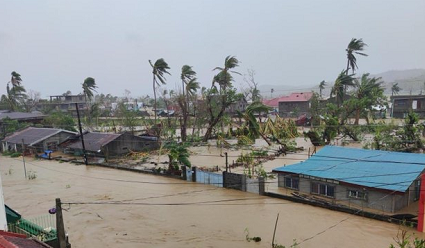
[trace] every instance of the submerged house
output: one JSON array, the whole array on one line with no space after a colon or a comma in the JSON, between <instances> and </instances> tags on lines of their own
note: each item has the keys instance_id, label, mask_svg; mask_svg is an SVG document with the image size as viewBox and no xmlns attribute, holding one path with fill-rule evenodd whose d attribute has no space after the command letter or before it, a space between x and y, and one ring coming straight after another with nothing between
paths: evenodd
<instances>
[{"instance_id":1,"label":"submerged house","mask_svg":"<svg viewBox=\"0 0 425 248\"><path fill-rule=\"evenodd\" d=\"M57 151L59 144L63 142L76 135L77 133L65 130L52 128L43 128L29 127L22 130L16 132L2 140L2 151L14 151L23 152L22 145L24 145L26 152L33 153L39 153L48 150Z\"/></svg>"},{"instance_id":2,"label":"submerged house","mask_svg":"<svg viewBox=\"0 0 425 248\"><path fill-rule=\"evenodd\" d=\"M396 212L418 200L420 191L420 176L425 168L425 154L418 154L347 148L331 146L326 146L310 158L303 162L273 169L273 172L278 173L278 186L285 188L294 193L304 194L334 203L350 204L392 213Z\"/></svg>"},{"instance_id":3,"label":"submerged house","mask_svg":"<svg viewBox=\"0 0 425 248\"><path fill-rule=\"evenodd\" d=\"M135 136L129 133L116 134L114 133L107 133L91 132L89 133L83 134L83 137L86 151L94 155L98 155L106 157L113 156L117 156L126 154L131 151L136 151L136 152L152 150L158 148L158 141L138 136ZM78 136L77 138L67 144L62 145L65 147L65 151L73 153L77 155L82 154L82 145L81 141Z\"/></svg>"}]
</instances>

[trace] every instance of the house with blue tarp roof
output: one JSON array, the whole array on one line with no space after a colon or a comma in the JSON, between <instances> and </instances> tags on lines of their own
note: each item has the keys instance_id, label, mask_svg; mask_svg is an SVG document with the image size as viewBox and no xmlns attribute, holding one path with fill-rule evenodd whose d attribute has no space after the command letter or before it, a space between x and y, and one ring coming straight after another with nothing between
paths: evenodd
<instances>
[{"instance_id":1,"label":"house with blue tarp roof","mask_svg":"<svg viewBox=\"0 0 425 248\"><path fill-rule=\"evenodd\" d=\"M310 195L334 202L347 202L351 204L381 210L385 212L395 212L411 204L419 199L420 183L420 176L425 168L425 154L419 154L360 149L331 146L326 146L304 162L276 168L272 171L278 174L278 185L291 191Z\"/></svg>"}]
</instances>

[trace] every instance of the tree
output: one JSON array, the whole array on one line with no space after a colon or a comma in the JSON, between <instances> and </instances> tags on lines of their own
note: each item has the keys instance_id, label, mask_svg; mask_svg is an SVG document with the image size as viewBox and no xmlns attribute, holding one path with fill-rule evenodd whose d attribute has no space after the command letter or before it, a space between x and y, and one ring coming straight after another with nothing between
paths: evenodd
<instances>
[{"instance_id":1,"label":"tree","mask_svg":"<svg viewBox=\"0 0 425 248\"><path fill-rule=\"evenodd\" d=\"M26 98L25 89L22 85L22 81L21 76L20 74L14 71L11 74L11 79L7 84L6 91L6 95L2 95L1 97L1 101L3 105L6 105L9 110L14 111L18 110L24 102ZM12 85L12 87L9 86Z\"/></svg>"},{"instance_id":2,"label":"tree","mask_svg":"<svg viewBox=\"0 0 425 248\"><path fill-rule=\"evenodd\" d=\"M217 123L221 121L225 111L231 104L238 100L241 96L240 94L236 94L236 90L232 86L233 77L232 77L231 73L235 73L240 75L240 73L231 70L237 67L239 62L235 57L231 56L227 56L225 59L224 67L217 67L213 70L217 70L220 72L214 76L212 85L211 89L207 92L207 99L208 111L210 115L206 132L202 141L206 142L211 136L213 129ZM214 111L214 107L217 107L217 111ZM219 91L217 88L217 83L219 86Z\"/></svg>"},{"instance_id":3,"label":"tree","mask_svg":"<svg viewBox=\"0 0 425 248\"><path fill-rule=\"evenodd\" d=\"M189 96L192 96L199 88L199 84L196 78L196 72L192 70L192 67L188 65L184 65L181 70L182 90L182 97L177 99L180 107L182 111L182 118L180 126L181 130L181 137L182 141L186 141L187 137L187 123L189 115Z\"/></svg>"},{"instance_id":4,"label":"tree","mask_svg":"<svg viewBox=\"0 0 425 248\"><path fill-rule=\"evenodd\" d=\"M244 80L248 86L248 90L246 90L245 95L245 96L247 100L251 100L252 102L256 102L261 100L261 96L260 92L258 88L258 82L255 81L255 71L252 69L248 69L247 72L248 72L247 75L244 75Z\"/></svg>"},{"instance_id":5,"label":"tree","mask_svg":"<svg viewBox=\"0 0 425 248\"><path fill-rule=\"evenodd\" d=\"M158 86L167 84L166 83L165 78L165 74L171 75L168 71L170 68L163 58L159 58L153 65L150 59L149 61L149 65L150 64L152 68L153 80L154 103L154 115L155 125L157 121L157 108L156 87Z\"/></svg>"},{"instance_id":6,"label":"tree","mask_svg":"<svg viewBox=\"0 0 425 248\"><path fill-rule=\"evenodd\" d=\"M355 91L353 95L354 96L353 100L354 102L356 115L355 116L355 124L358 125L359 120L361 111L372 110L372 107L378 105L383 105L385 101L384 90L382 86L383 83L380 78L370 78L368 73L362 75L361 79L355 79L354 82Z\"/></svg>"},{"instance_id":7,"label":"tree","mask_svg":"<svg viewBox=\"0 0 425 248\"><path fill-rule=\"evenodd\" d=\"M348 75L348 72L351 67L351 69L353 74L358 67L355 55L356 54L363 56L368 56L368 55L362 52L367 45L368 44L364 43L362 39L360 39L352 38L348 45L346 49L347 55L347 62L346 75Z\"/></svg>"},{"instance_id":8,"label":"tree","mask_svg":"<svg viewBox=\"0 0 425 248\"><path fill-rule=\"evenodd\" d=\"M24 103L23 103L25 111L28 112L29 112L33 111L37 104L39 103L41 94L38 92L33 90L29 90L26 98L25 99Z\"/></svg>"},{"instance_id":9,"label":"tree","mask_svg":"<svg viewBox=\"0 0 425 248\"><path fill-rule=\"evenodd\" d=\"M353 75L354 74L348 75L346 70L343 70L338 76L331 91L331 97L334 96L336 97L336 101L338 108L343 103L344 99L344 89L347 87L352 86L354 85L353 80L354 80Z\"/></svg>"},{"instance_id":10,"label":"tree","mask_svg":"<svg viewBox=\"0 0 425 248\"><path fill-rule=\"evenodd\" d=\"M43 125L48 126L55 128L65 129L66 130L72 131L76 131L75 125L76 126L74 119L69 115L59 111L60 112L55 112L51 114L43 120Z\"/></svg>"},{"instance_id":11,"label":"tree","mask_svg":"<svg viewBox=\"0 0 425 248\"><path fill-rule=\"evenodd\" d=\"M95 79L91 77L87 77L82 84L83 91L85 99L86 105L86 111L88 119L88 122L91 123L91 117L90 113L91 105L91 101L93 97L93 92L97 92L96 91L95 89L97 88L95 81Z\"/></svg>"},{"instance_id":12,"label":"tree","mask_svg":"<svg viewBox=\"0 0 425 248\"><path fill-rule=\"evenodd\" d=\"M398 86L398 83L395 83L394 85L394 82L391 88L391 96L397 95L402 89Z\"/></svg>"},{"instance_id":13,"label":"tree","mask_svg":"<svg viewBox=\"0 0 425 248\"><path fill-rule=\"evenodd\" d=\"M320 98L322 98L322 90L326 89L325 88L326 83L324 80L320 82L319 86Z\"/></svg>"}]
</instances>

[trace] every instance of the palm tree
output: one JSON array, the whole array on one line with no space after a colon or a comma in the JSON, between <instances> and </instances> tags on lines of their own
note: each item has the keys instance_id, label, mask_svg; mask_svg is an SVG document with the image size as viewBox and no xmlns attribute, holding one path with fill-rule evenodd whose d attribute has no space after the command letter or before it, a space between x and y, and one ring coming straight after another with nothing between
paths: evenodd
<instances>
[{"instance_id":1,"label":"palm tree","mask_svg":"<svg viewBox=\"0 0 425 248\"><path fill-rule=\"evenodd\" d=\"M93 95L93 91L96 92L96 90L95 90L97 87L95 81L95 79L91 77L87 77L82 84L83 91L85 99L86 105L86 109L87 115L89 118L89 122L91 122L90 106L89 106L94 94Z\"/></svg>"},{"instance_id":2,"label":"palm tree","mask_svg":"<svg viewBox=\"0 0 425 248\"><path fill-rule=\"evenodd\" d=\"M90 102L93 96L93 91L96 92L96 90L95 90L97 87L95 81L95 79L91 77L87 77L82 84L83 92L87 103L87 98Z\"/></svg>"},{"instance_id":3,"label":"palm tree","mask_svg":"<svg viewBox=\"0 0 425 248\"><path fill-rule=\"evenodd\" d=\"M333 87L331 91L331 97L336 95L336 100L338 108L343 102L344 100L344 94L345 88L350 86L354 86L353 80L354 80L353 76L354 74L347 75L346 70L343 70L338 76Z\"/></svg>"},{"instance_id":4,"label":"palm tree","mask_svg":"<svg viewBox=\"0 0 425 248\"><path fill-rule=\"evenodd\" d=\"M383 94L384 90L382 86L383 83L380 78L369 78L369 73L361 75L363 76L359 79L354 79L354 86L356 89L354 96L357 101L355 112L356 110L355 121L356 126L359 121L361 111L366 109L370 109L372 106L380 104L379 100L384 98Z\"/></svg>"},{"instance_id":5,"label":"palm tree","mask_svg":"<svg viewBox=\"0 0 425 248\"><path fill-rule=\"evenodd\" d=\"M227 56L225 59L225 66L223 67L217 67L213 69L219 71L219 73L213 77L213 87L215 83L218 83L220 87L220 93L223 89L224 92L228 87L231 87L231 83L233 80L233 76L229 73L234 73L240 75L242 75L238 72L230 70L239 66L239 61L233 56Z\"/></svg>"},{"instance_id":6,"label":"palm tree","mask_svg":"<svg viewBox=\"0 0 425 248\"><path fill-rule=\"evenodd\" d=\"M21 76L20 74L14 71L10 74L12 75L10 83L11 83L13 87L18 86L20 86L22 81Z\"/></svg>"},{"instance_id":7,"label":"palm tree","mask_svg":"<svg viewBox=\"0 0 425 248\"><path fill-rule=\"evenodd\" d=\"M323 81L321 81L319 85L320 96L322 99L322 90L326 89L325 88L326 83L323 79Z\"/></svg>"},{"instance_id":8,"label":"palm tree","mask_svg":"<svg viewBox=\"0 0 425 248\"><path fill-rule=\"evenodd\" d=\"M149 62L152 68L153 77L153 81L154 101L154 109L155 123L156 125L157 117L157 105L156 90L156 86L165 85L166 83L165 78L165 74L167 74L171 75L167 70L171 69L170 68L163 58L159 58L153 65L150 59Z\"/></svg>"},{"instance_id":9,"label":"palm tree","mask_svg":"<svg viewBox=\"0 0 425 248\"><path fill-rule=\"evenodd\" d=\"M212 70L217 70L220 72L214 76L211 89L217 90L216 83L221 87L219 93L221 100L221 107L217 115L213 114L210 110L210 116L207 129L203 139L204 142L208 140L212 133L214 126L220 121L221 121L224 114L225 109L231 104L227 100L227 92L228 94L227 88L231 88L233 79L231 73L242 75L240 73L230 70L238 66L239 62L234 56L227 56L225 59L224 67L217 67ZM211 104L212 95L207 96L207 102L211 107L210 102Z\"/></svg>"},{"instance_id":10,"label":"palm tree","mask_svg":"<svg viewBox=\"0 0 425 248\"><path fill-rule=\"evenodd\" d=\"M347 62L346 75L348 75L348 72L350 68L351 68L353 75L355 71L358 68L357 65L355 54L357 54L363 56L368 56L368 55L362 52L367 45L360 37L360 39L352 38L346 49L347 55Z\"/></svg>"},{"instance_id":11,"label":"palm tree","mask_svg":"<svg viewBox=\"0 0 425 248\"><path fill-rule=\"evenodd\" d=\"M196 72L192 70L192 66L186 65L184 65L181 70L182 89L183 95L185 95L185 84L187 84L188 80L190 80L192 79L196 76Z\"/></svg>"},{"instance_id":12,"label":"palm tree","mask_svg":"<svg viewBox=\"0 0 425 248\"><path fill-rule=\"evenodd\" d=\"M398 85L398 83L396 83L392 85L391 90L391 94L392 96L396 95L402 90Z\"/></svg>"}]
</instances>

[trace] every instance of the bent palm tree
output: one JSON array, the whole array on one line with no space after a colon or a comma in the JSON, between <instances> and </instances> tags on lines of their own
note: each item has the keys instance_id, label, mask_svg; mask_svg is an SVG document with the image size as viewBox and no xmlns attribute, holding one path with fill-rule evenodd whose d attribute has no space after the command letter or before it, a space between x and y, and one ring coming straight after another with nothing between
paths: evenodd
<instances>
[{"instance_id":1,"label":"bent palm tree","mask_svg":"<svg viewBox=\"0 0 425 248\"><path fill-rule=\"evenodd\" d=\"M168 71L170 68L163 58L159 58L153 65L150 59L149 62L152 68L153 80L154 101L154 109L155 125L157 121L157 105L156 90L156 86L165 85L166 83L165 78L165 74L167 74L171 75Z\"/></svg>"},{"instance_id":2,"label":"bent palm tree","mask_svg":"<svg viewBox=\"0 0 425 248\"><path fill-rule=\"evenodd\" d=\"M320 82L319 87L320 94L320 98L322 98L322 90L326 89L325 88L326 83L324 80Z\"/></svg>"},{"instance_id":3,"label":"bent palm tree","mask_svg":"<svg viewBox=\"0 0 425 248\"><path fill-rule=\"evenodd\" d=\"M338 76L333 87L331 91L331 97L336 95L336 100L338 108L343 102L344 100L344 88L355 85L353 84L353 79L354 81L353 74L348 75L344 69Z\"/></svg>"},{"instance_id":4,"label":"bent palm tree","mask_svg":"<svg viewBox=\"0 0 425 248\"><path fill-rule=\"evenodd\" d=\"M363 56L368 56L368 55L362 52L367 45L368 44L364 43L362 39L360 39L352 38L346 49L347 55L347 62L346 75L348 75L348 72L351 67L351 69L353 74L358 67L355 55L356 54Z\"/></svg>"},{"instance_id":5,"label":"bent palm tree","mask_svg":"<svg viewBox=\"0 0 425 248\"><path fill-rule=\"evenodd\" d=\"M20 74L14 71L11 74L12 77L11 78L10 84L11 83L13 87L18 86L20 86L22 81L21 76Z\"/></svg>"},{"instance_id":6,"label":"bent palm tree","mask_svg":"<svg viewBox=\"0 0 425 248\"><path fill-rule=\"evenodd\" d=\"M86 109L87 115L90 119L88 120L91 121L90 106L89 106L93 96L93 91L96 92L96 90L95 90L97 87L95 81L95 79L91 77L87 77L82 84L83 91L85 99L86 105Z\"/></svg>"},{"instance_id":7,"label":"bent palm tree","mask_svg":"<svg viewBox=\"0 0 425 248\"><path fill-rule=\"evenodd\" d=\"M391 90L391 96L397 95L402 89L398 86L398 83L396 83L392 85Z\"/></svg>"},{"instance_id":8,"label":"bent palm tree","mask_svg":"<svg viewBox=\"0 0 425 248\"><path fill-rule=\"evenodd\" d=\"M233 56L227 56L225 59L225 66L223 67L218 67L214 68L214 70L218 70L219 72L213 79L213 87L215 83L219 84L220 88L220 91L225 90L229 87L231 87L231 83L233 80L231 73L236 73L234 74L242 75L238 72L230 70L240 65L238 65L239 61Z\"/></svg>"},{"instance_id":9,"label":"bent palm tree","mask_svg":"<svg viewBox=\"0 0 425 248\"><path fill-rule=\"evenodd\" d=\"M359 124L360 112L364 110L372 108L372 105L381 104L378 99L383 98L383 94L384 90L382 86L383 83L380 78L369 78L370 73L362 74L362 78L354 80L354 85L356 88L354 95L358 102L356 105L355 125Z\"/></svg>"}]
</instances>

